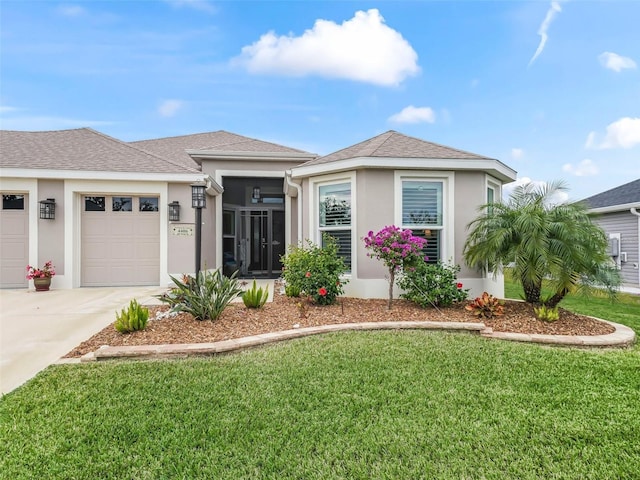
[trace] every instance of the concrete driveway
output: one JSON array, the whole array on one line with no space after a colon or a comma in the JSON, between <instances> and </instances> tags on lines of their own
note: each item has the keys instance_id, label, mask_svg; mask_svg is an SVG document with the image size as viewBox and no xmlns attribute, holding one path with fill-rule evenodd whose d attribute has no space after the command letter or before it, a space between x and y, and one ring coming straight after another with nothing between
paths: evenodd
<instances>
[{"instance_id":1,"label":"concrete driveway","mask_svg":"<svg viewBox=\"0 0 640 480\"><path fill-rule=\"evenodd\" d=\"M43 369L55 362L83 341L115 321L115 311L125 307L134 297L142 304L158 303L153 296L167 290L159 287L126 287L104 288L85 288L39 292L32 290L0 290L0 393L5 394L20 386Z\"/></svg>"}]
</instances>

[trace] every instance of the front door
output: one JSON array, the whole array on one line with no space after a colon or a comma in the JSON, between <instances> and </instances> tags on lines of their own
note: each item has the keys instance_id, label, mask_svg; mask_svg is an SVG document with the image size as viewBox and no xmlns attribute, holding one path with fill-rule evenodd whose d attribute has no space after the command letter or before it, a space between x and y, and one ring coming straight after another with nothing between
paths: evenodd
<instances>
[{"instance_id":1,"label":"front door","mask_svg":"<svg viewBox=\"0 0 640 480\"><path fill-rule=\"evenodd\" d=\"M261 277L272 278L280 275L282 266L280 258L284 253L284 232L285 218L283 210L271 209L239 208L238 256L240 260L240 275L246 277Z\"/></svg>"}]
</instances>

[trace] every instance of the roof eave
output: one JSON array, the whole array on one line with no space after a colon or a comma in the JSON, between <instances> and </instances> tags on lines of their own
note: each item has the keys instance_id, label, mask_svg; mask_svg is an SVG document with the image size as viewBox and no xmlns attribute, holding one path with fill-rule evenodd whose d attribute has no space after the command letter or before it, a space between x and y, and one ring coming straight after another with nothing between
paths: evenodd
<instances>
[{"instance_id":1,"label":"roof eave","mask_svg":"<svg viewBox=\"0 0 640 480\"><path fill-rule=\"evenodd\" d=\"M292 168L292 178L302 178L359 169L371 168L376 169L404 169L427 170L469 170L484 171L502 182L507 183L515 181L517 177L517 172L496 159L447 159L413 158L365 157L356 157L322 164L304 165Z\"/></svg>"},{"instance_id":2,"label":"roof eave","mask_svg":"<svg viewBox=\"0 0 640 480\"><path fill-rule=\"evenodd\" d=\"M199 149L185 149L186 153L195 161L199 164L204 160L231 160L254 161L279 161L294 162L298 164L304 163L317 158L317 154L297 152L254 152L232 151L203 150Z\"/></svg>"},{"instance_id":3,"label":"roof eave","mask_svg":"<svg viewBox=\"0 0 640 480\"><path fill-rule=\"evenodd\" d=\"M640 209L640 202L633 202L631 203L621 204L617 205L613 205L601 207L591 208L588 211L591 213L600 214L617 212L628 211L632 208Z\"/></svg>"},{"instance_id":4,"label":"roof eave","mask_svg":"<svg viewBox=\"0 0 640 480\"><path fill-rule=\"evenodd\" d=\"M201 180L203 177L202 173L180 173L176 172L162 173L134 172L91 171L85 170L66 170L10 168L0 167L0 178L27 178L50 179L80 180L131 181L149 181L179 183L190 183Z\"/></svg>"}]
</instances>

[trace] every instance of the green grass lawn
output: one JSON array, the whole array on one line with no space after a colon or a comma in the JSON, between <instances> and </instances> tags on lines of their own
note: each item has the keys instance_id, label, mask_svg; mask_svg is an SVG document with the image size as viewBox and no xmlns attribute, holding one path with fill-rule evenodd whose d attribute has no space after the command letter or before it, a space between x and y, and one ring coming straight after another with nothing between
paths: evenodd
<instances>
[{"instance_id":1,"label":"green grass lawn","mask_svg":"<svg viewBox=\"0 0 640 480\"><path fill-rule=\"evenodd\" d=\"M557 348L484 339L470 334L415 331L391 332L348 332L311 337L220 357L169 361L121 362L52 366L22 387L0 399L0 478L92 479L199 478L224 479L331 479L506 478L529 479L640 479L640 351L637 346L630 349L595 350ZM627 306L607 304L606 318L624 319ZM583 306L592 314L590 298Z\"/></svg>"}]
</instances>

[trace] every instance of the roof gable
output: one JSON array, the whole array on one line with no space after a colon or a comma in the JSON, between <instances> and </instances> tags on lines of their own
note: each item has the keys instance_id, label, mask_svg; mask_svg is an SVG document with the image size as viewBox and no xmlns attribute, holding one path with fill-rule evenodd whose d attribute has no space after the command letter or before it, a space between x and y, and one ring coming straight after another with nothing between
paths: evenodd
<instances>
[{"instance_id":1,"label":"roof gable","mask_svg":"<svg viewBox=\"0 0 640 480\"><path fill-rule=\"evenodd\" d=\"M30 132L26 131L0 131L0 167L7 168L65 170L155 173L199 173L198 169L173 162L89 128L67 130Z\"/></svg>"},{"instance_id":2,"label":"roof gable","mask_svg":"<svg viewBox=\"0 0 640 480\"><path fill-rule=\"evenodd\" d=\"M590 208L597 208L610 207L635 203L640 203L640 179L638 179L633 181L587 198L582 201Z\"/></svg>"},{"instance_id":3,"label":"roof gable","mask_svg":"<svg viewBox=\"0 0 640 480\"><path fill-rule=\"evenodd\" d=\"M257 153L266 153L283 154L298 153L309 154L309 152L247 137L220 130L219 131L139 141L130 143L135 146L164 157L174 159L184 165L198 168L198 165L186 151L191 150L196 150L216 152Z\"/></svg>"},{"instance_id":4,"label":"roof gable","mask_svg":"<svg viewBox=\"0 0 640 480\"><path fill-rule=\"evenodd\" d=\"M380 158L408 158L431 159L471 159L486 160L490 158L406 135L391 130L382 134L354 145L322 157L306 162L304 166L325 164L338 161L361 157Z\"/></svg>"}]
</instances>

